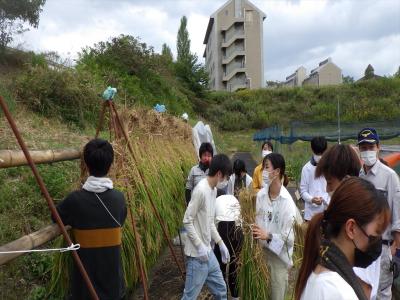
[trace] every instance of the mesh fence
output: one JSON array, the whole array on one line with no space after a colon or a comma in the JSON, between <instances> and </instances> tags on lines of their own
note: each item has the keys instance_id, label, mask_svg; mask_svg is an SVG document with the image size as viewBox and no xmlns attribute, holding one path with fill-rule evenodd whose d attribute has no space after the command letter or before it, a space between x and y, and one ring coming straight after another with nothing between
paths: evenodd
<instances>
[{"instance_id":1,"label":"mesh fence","mask_svg":"<svg viewBox=\"0 0 400 300\"><path fill-rule=\"evenodd\" d=\"M372 127L376 129L379 135L381 140L391 139L400 135L400 119L395 120L366 122L343 122L339 124L336 122L292 122L289 127L284 128L278 125L264 129L254 134L253 139L255 141L274 140L284 144L292 144L298 140L309 141L316 136L324 136L327 140L332 142L340 140L343 141L351 139L357 139L358 132L363 128L368 127Z\"/></svg>"}]
</instances>

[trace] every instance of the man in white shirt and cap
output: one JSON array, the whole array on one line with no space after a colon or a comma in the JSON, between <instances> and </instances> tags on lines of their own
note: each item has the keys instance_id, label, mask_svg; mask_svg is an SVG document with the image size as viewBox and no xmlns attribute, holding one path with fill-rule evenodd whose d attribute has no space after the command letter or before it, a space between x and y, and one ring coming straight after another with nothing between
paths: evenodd
<instances>
[{"instance_id":1,"label":"man in white shirt and cap","mask_svg":"<svg viewBox=\"0 0 400 300\"><path fill-rule=\"evenodd\" d=\"M372 182L376 188L384 193L387 199L391 212L391 222L382 237L383 239L382 253L380 259L376 260L378 271L381 274L377 276L374 268L374 264L370 265L364 272L356 271L356 274L362 279L371 285L374 291L374 286L378 285L376 299L385 300L393 299L391 290L393 281L393 274L391 266L392 256L397 248L400 248L400 187L399 178L395 171L382 163L379 159L380 144L378 134L374 128L363 128L358 135L358 145L360 152L360 156L363 162L362 168L360 172L360 177ZM372 278L372 282L367 282Z\"/></svg>"}]
</instances>

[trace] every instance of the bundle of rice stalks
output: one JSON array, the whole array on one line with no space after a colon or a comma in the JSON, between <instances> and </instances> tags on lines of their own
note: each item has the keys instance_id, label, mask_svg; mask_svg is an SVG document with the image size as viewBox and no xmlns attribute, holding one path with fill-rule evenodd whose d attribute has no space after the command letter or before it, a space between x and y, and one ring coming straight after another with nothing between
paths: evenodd
<instances>
[{"instance_id":1,"label":"bundle of rice stalks","mask_svg":"<svg viewBox=\"0 0 400 300\"><path fill-rule=\"evenodd\" d=\"M182 221L185 207L184 194L184 185L188 171L196 161L195 152L192 145L190 135L186 135L187 129L183 126L184 132L175 127L171 130L175 135L168 134L167 136L152 134L154 119L150 123L152 130L137 131L137 112L130 115L124 114L124 125L129 133L130 139L137 161L134 162L123 137L113 141L115 159L110 175L114 182L114 187L124 193L128 206L136 222L141 242L139 250L136 244L129 213L123 228L122 245L122 259L126 282L128 289L132 289L139 279L140 272L136 257L140 258L147 271L153 266L159 256L160 252L166 244L159 222L155 216L147 193L148 191L171 237L177 233ZM56 295L61 299L65 295L68 285L68 267L70 255L66 254L60 254L55 256L54 266L49 294ZM144 183L139 173L143 174ZM142 128L147 127L143 123Z\"/></svg>"},{"instance_id":2,"label":"bundle of rice stalks","mask_svg":"<svg viewBox=\"0 0 400 300\"><path fill-rule=\"evenodd\" d=\"M305 239L306 228L305 225L307 223L301 224L296 223L298 222L294 222L293 228L294 228L295 239L293 255L293 264L294 268L298 270L300 267L302 262L303 254Z\"/></svg>"},{"instance_id":3,"label":"bundle of rice stalks","mask_svg":"<svg viewBox=\"0 0 400 300\"><path fill-rule=\"evenodd\" d=\"M239 286L240 298L245 299L250 299L255 300L259 299L265 300L270 298L269 292L270 282L270 274L267 266L262 247L257 241L253 239L252 230L252 226L255 222L255 199L254 194L250 191L245 190L240 193L239 199L240 199L243 234L243 245L239 262L239 274L238 278Z\"/></svg>"}]
</instances>

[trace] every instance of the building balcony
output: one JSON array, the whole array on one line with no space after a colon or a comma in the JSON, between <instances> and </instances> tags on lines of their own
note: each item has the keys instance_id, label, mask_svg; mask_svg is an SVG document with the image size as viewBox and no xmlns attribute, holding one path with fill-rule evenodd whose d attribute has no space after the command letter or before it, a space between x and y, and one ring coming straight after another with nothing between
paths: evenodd
<instances>
[{"instance_id":1,"label":"building balcony","mask_svg":"<svg viewBox=\"0 0 400 300\"><path fill-rule=\"evenodd\" d=\"M246 68L241 66L238 66L233 69L233 70L228 73L225 73L222 79L223 82L226 82L233 78L237 73L244 73L246 72Z\"/></svg>"},{"instance_id":2,"label":"building balcony","mask_svg":"<svg viewBox=\"0 0 400 300\"><path fill-rule=\"evenodd\" d=\"M228 30L237 23L244 23L245 19L244 21L244 17L238 17L240 18L235 18L235 20L227 26L225 26L221 27L221 31L226 31Z\"/></svg>"},{"instance_id":3,"label":"building balcony","mask_svg":"<svg viewBox=\"0 0 400 300\"><path fill-rule=\"evenodd\" d=\"M245 83L240 83L236 84L228 84L228 91L233 92L237 91L239 89L244 89L249 88L247 84Z\"/></svg>"},{"instance_id":4,"label":"building balcony","mask_svg":"<svg viewBox=\"0 0 400 300\"><path fill-rule=\"evenodd\" d=\"M237 50L236 50L229 54L229 57L225 56L223 58L222 62L223 66L225 64L229 64L232 60L238 56L245 56L245 51L240 49L239 49Z\"/></svg>"},{"instance_id":5,"label":"building balcony","mask_svg":"<svg viewBox=\"0 0 400 300\"><path fill-rule=\"evenodd\" d=\"M221 46L221 48L227 48L235 42L236 40L241 39L245 40L245 36L244 31L239 31L237 32L236 32L227 41L222 43Z\"/></svg>"}]
</instances>

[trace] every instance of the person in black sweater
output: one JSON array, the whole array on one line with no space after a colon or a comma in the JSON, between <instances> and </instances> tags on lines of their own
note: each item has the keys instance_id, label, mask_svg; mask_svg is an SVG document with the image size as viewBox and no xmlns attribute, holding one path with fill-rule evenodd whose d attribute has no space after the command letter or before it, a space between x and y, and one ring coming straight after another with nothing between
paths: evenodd
<instances>
[{"instance_id":1,"label":"person in black sweater","mask_svg":"<svg viewBox=\"0 0 400 300\"><path fill-rule=\"evenodd\" d=\"M113 189L113 182L106 177L114 158L113 148L109 142L101 139L93 139L84 147L84 160L90 175L81 189L71 193L56 207L64 224L72 227L74 242L80 244L80 248L77 252L100 299L105 300L120 300L125 298L125 284L121 258L121 247L122 227L127 215L127 209L124 196L120 191ZM90 299L88 289L78 269L74 264L71 275L70 288L67 299L79 300Z\"/></svg>"}]
</instances>

